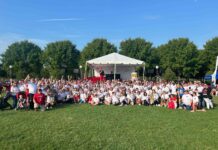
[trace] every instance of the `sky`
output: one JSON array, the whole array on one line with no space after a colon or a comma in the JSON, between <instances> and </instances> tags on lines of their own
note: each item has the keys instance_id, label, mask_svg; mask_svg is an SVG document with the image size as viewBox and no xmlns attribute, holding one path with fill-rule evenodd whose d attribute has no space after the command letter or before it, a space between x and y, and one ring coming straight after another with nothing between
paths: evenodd
<instances>
[{"instance_id":1,"label":"sky","mask_svg":"<svg viewBox=\"0 0 218 150\"><path fill-rule=\"evenodd\" d=\"M45 47L47 43L62 40L70 40L81 51L89 41L90 42L95 38L105 38L110 42L114 44L119 48L119 43L124 39L140 37L148 41L152 42L154 46L158 46L167 43L170 39L182 37L188 38L196 44L199 49L203 48L203 45L209 40L217 36L218 36L218 0L118 0L45 0L0 0L0 54L4 52L10 44L17 41L28 40L33 42L43 48Z\"/></svg>"}]
</instances>

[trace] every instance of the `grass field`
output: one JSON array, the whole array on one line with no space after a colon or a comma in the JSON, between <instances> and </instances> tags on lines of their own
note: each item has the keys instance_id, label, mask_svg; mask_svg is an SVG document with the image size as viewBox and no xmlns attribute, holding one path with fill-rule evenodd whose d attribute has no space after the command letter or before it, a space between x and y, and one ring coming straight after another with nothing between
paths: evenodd
<instances>
[{"instance_id":1,"label":"grass field","mask_svg":"<svg viewBox=\"0 0 218 150\"><path fill-rule=\"evenodd\" d=\"M169 110L165 108L156 107L130 106L121 107L117 106L97 106L93 107L86 104L80 105L77 104L73 105L62 105L52 110L44 112L40 112L28 111L30 112L9 110L0 111L0 150L9 149L40 149L38 150L47 149L113 149L185 149L218 149L218 108L204 112L191 113L187 111L179 110ZM218 103L218 98L216 98L216 103Z\"/></svg>"}]
</instances>

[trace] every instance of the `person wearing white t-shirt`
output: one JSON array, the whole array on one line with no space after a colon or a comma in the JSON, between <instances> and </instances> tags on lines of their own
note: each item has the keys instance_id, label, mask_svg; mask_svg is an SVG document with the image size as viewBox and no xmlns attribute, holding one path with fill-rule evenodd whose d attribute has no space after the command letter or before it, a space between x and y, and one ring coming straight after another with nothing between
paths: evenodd
<instances>
[{"instance_id":1,"label":"person wearing white t-shirt","mask_svg":"<svg viewBox=\"0 0 218 150\"><path fill-rule=\"evenodd\" d=\"M115 93L113 91L111 98L112 96L112 104L115 105L119 104L119 100Z\"/></svg>"},{"instance_id":2,"label":"person wearing white t-shirt","mask_svg":"<svg viewBox=\"0 0 218 150\"><path fill-rule=\"evenodd\" d=\"M187 110L191 110L192 96L187 92L189 91L185 91L184 95L182 97L182 107Z\"/></svg>"},{"instance_id":3,"label":"person wearing white t-shirt","mask_svg":"<svg viewBox=\"0 0 218 150\"><path fill-rule=\"evenodd\" d=\"M97 93L93 94L91 105L97 105L101 102L100 101L98 97Z\"/></svg>"},{"instance_id":4,"label":"person wearing white t-shirt","mask_svg":"<svg viewBox=\"0 0 218 150\"><path fill-rule=\"evenodd\" d=\"M136 95L136 104L141 105L142 102L141 97L140 91L137 91L135 97Z\"/></svg>"},{"instance_id":5,"label":"person wearing white t-shirt","mask_svg":"<svg viewBox=\"0 0 218 150\"><path fill-rule=\"evenodd\" d=\"M135 103L136 96L135 96L133 92L129 91L131 92L128 92L127 96L128 104L134 105Z\"/></svg>"},{"instance_id":6,"label":"person wearing white t-shirt","mask_svg":"<svg viewBox=\"0 0 218 150\"><path fill-rule=\"evenodd\" d=\"M192 103L192 111L190 112L194 112L198 109L197 108L199 101L199 97L198 97L196 92L193 92Z\"/></svg>"},{"instance_id":7,"label":"person wearing white t-shirt","mask_svg":"<svg viewBox=\"0 0 218 150\"><path fill-rule=\"evenodd\" d=\"M17 99L16 95L19 93L19 89L16 83L12 83L12 85L10 89L11 96L13 100L12 108L15 109L17 105Z\"/></svg>"},{"instance_id":8,"label":"person wearing white t-shirt","mask_svg":"<svg viewBox=\"0 0 218 150\"><path fill-rule=\"evenodd\" d=\"M177 88L176 84L172 84L171 87L171 94L176 95L177 93L176 88L177 90Z\"/></svg>"},{"instance_id":9,"label":"person wearing white t-shirt","mask_svg":"<svg viewBox=\"0 0 218 150\"><path fill-rule=\"evenodd\" d=\"M107 93L105 94L104 103L106 105L110 105L112 101L112 98L109 93Z\"/></svg>"},{"instance_id":10,"label":"person wearing white t-shirt","mask_svg":"<svg viewBox=\"0 0 218 150\"><path fill-rule=\"evenodd\" d=\"M153 94L154 100L154 105L158 106L160 104L159 100L159 96L158 93L154 92Z\"/></svg>"},{"instance_id":11,"label":"person wearing white t-shirt","mask_svg":"<svg viewBox=\"0 0 218 150\"><path fill-rule=\"evenodd\" d=\"M80 95L80 99L79 103L85 103L87 100L87 94L83 92L85 91L81 91Z\"/></svg>"}]
</instances>

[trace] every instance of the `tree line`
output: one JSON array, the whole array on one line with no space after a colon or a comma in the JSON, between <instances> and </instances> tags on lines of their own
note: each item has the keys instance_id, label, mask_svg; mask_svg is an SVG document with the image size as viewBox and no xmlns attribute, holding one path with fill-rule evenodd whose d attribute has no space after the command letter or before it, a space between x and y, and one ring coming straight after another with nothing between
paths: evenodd
<instances>
[{"instance_id":1,"label":"tree line","mask_svg":"<svg viewBox=\"0 0 218 150\"><path fill-rule=\"evenodd\" d=\"M216 57L218 54L218 36L204 43L203 49L198 49L194 43L187 38L178 38L170 40L165 44L155 47L153 43L142 38L131 38L121 41L118 51L116 46L111 43L106 39L102 38L97 38L88 43L81 52L77 49L75 44L68 40L48 43L44 49L42 49L37 45L28 41L22 41L11 44L1 56L0 72L0 77L9 77L10 75L15 78L24 78L28 75L35 77L48 77L52 76L56 78L66 77L70 75L74 77L76 76L75 68L78 71L80 65L83 70L86 62L88 60L105 55L110 53L115 52L137 59L139 59L145 62L145 77L154 76L157 72L166 79L170 79L173 80L179 78L187 78L185 79L194 78L201 79L207 74L209 74L213 72L215 68ZM141 75L142 73L142 68L138 67L137 69ZM156 71L155 66L159 66Z\"/></svg>"}]
</instances>

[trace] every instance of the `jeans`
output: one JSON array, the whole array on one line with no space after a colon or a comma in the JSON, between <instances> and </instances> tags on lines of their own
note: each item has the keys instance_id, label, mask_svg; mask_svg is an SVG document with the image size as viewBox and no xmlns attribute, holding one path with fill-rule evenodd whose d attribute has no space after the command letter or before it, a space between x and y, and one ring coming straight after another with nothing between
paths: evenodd
<instances>
[{"instance_id":1,"label":"jeans","mask_svg":"<svg viewBox=\"0 0 218 150\"><path fill-rule=\"evenodd\" d=\"M201 109L202 109L206 107L206 104L204 100L203 95L202 93L199 93L200 97L199 95L199 99L198 108Z\"/></svg>"},{"instance_id":2,"label":"jeans","mask_svg":"<svg viewBox=\"0 0 218 150\"><path fill-rule=\"evenodd\" d=\"M34 108L33 98L34 94L29 93L28 95L29 101L29 108L32 109Z\"/></svg>"},{"instance_id":3,"label":"jeans","mask_svg":"<svg viewBox=\"0 0 218 150\"><path fill-rule=\"evenodd\" d=\"M189 105L182 104L182 108L185 108L187 110L192 110L192 107Z\"/></svg>"},{"instance_id":4,"label":"jeans","mask_svg":"<svg viewBox=\"0 0 218 150\"><path fill-rule=\"evenodd\" d=\"M17 100L16 95L11 95L11 97L13 101L12 107L14 110L17 106Z\"/></svg>"},{"instance_id":5,"label":"jeans","mask_svg":"<svg viewBox=\"0 0 218 150\"><path fill-rule=\"evenodd\" d=\"M9 98L11 97L11 93L9 92L7 92L3 99L2 105L4 106L2 107L8 107L8 105L11 109L12 107L8 102Z\"/></svg>"}]
</instances>

